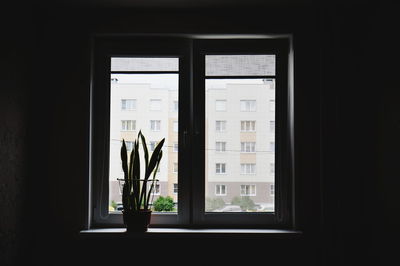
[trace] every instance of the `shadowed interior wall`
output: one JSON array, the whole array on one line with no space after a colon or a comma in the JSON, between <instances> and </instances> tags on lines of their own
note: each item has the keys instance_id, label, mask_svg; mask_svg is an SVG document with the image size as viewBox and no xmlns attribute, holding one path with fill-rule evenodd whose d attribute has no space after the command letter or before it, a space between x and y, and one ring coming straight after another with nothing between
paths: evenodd
<instances>
[{"instance_id":1,"label":"shadowed interior wall","mask_svg":"<svg viewBox=\"0 0 400 266\"><path fill-rule=\"evenodd\" d=\"M107 265L120 262L131 262L123 254L144 246L154 247L162 250L146 249L143 254L152 257L157 252L159 259L173 257L174 264L187 264L177 256L185 251L194 260L207 263L212 256L220 263L254 260L261 263L320 265L384 265L394 258L395 250L389 243L389 235L398 234L398 197L399 177L398 151L400 147L398 119L399 79L397 63L400 58L398 47L399 42L395 35L398 20L395 6L382 2L364 6L336 4L233 9L133 9L59 8L51 7L30 9L32 18L16 9L4 21L7 47L1 61L0 122L0 205L1 245L0 255L6 265L16 265L21 259L32 265L70 265L80 260ZM96 33L294 33L296 109L301 120L296 120L297 135L301 142L296 143L297 198L298 223L305 235L300 239L244 239L234 240L215 237L211 239L146 239L143 243L114 239L82 239L77 235L85 223L86 180L88 173L88 138L91 36ZM30 214L26 219L25 210Z\"/></svg>"}]
</instances>

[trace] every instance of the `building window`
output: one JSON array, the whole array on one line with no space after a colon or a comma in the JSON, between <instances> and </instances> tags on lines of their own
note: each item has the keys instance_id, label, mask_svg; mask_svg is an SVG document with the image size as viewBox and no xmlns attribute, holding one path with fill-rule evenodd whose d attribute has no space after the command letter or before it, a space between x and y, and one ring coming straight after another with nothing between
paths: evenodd
<instances>
[{"instance_id":1,"label":"building window","mask_svg":"<svg viewBox=\"0 0 400 266\"><path fill-rule=\"evenodd\" d=\"M149 151L152 152L153 152L157 144L157 141L149 141Z\"/></svg>"},{"instance_id":2,"label":"building window","mask_svg":"<svg viewBox=\"0 0 400 266\"><path fill-rule=\"evenodd\" d=\"M275 164L274 163L270 163L270 168L269 166L270 172L270 174L274 174L275 172Z\"/></svg>"},{"instance_id":3,"label":"building window","mask_svg":"<svg viewBox=\"0 0 400 266\"><path fill-rule=\"evenodd\" d=\"M93 226L119 225L123 222L121 213L108 214L108 203L113 199L120 202L122 197L117 192L113 195L117 178L121 178L119 159L122 138L134 141L135 134L120 131L140 131L144 133L150 151L154 150L157 140L167 138L163 148L163 157L159 169L165 169L156 177L162 181L153 193L163 196L172 196L179 207L169 214L155 212L152 216L152 226L198 226L238 226L242 228L290 228L294 221L293 210L294 172L292 168L295 164L293 150L294 133L293 114L294 98L297 94L292 89L293 80L287 80L292 77L290 38L252 38L248 36L233 39L181 38L154 37L106 38L96 36L93 54L93 85L91 91L91 138L90 171L93 184L91 194ZM260 187L257 197L252 199L260 207L255 210L239 209L226 215L234 198L256 195L256 185ZM207 200L226 195L229 186L229 198L217 199L226 206L209 211ZM270 183L278 184L273 204L268 192ZM276 121L277 125L273 130L271 121ZM143 148L140 144L139 149L143 155ZM272 173L271 164L276 162ZM110 83L110 78L119 82ZM300 121L304 112L299 112ZM129 150L134 144L127 144ZM274 113L275 105L279 112Z\"/></svg>"},{"instance_id":4,"label":"building window","mask_svg":"<svg viewBox=\"0 0 400 266\"><path fill-rule=\"evenodd\" d=\"M275 142L273 141L272 140L269 144L269 150L270 152L274 152L275 150Z\"/></svg>"},{"instance_id":5,"label":"building window","mask_svg":"<svg viewBox=\"0 0 400 266\"><path fill-rule=\"evenodd\" d=\"M215 195L218 196L225 196L227 195L226 186L227 185L223 185L219 184L215 186Z\"/></svg>"},{"instance_id":6,"label":"building window","mask_svg":"<svg viewBox=\"0 0 400 266\"><path fill-rule=\"evenodd\" d=\"M216 163L215 166L215 173L218 174L226 174L226 163Z\"/></svg>"},{"instance_id":7,"label":"building window","mask_svg":"<svg viewBox=\"0 0 400 266\"><path fill-rule=\"evenodd\" d=\"M151 120L150 123L150 130L153 131L160 131L161 129L161 120Z\"/></svg>"},{"instance_id":8,"label":"building window","mask_svg":"<svg viewBox=\"0 0 400 266\"><path fill-rule=\"evenodd\" d=\"M125 141L126 148L128 152L131 152L133 148L133 142L131 141ZM121 144L122 146L122 141ZM122 166L122 163L121 164Z\"/></svg>"},{"instance_id":9,"label":"building window","mask_svg":"<svg viewBox=\"0 0 400 266\"><path fill-rule=\"evenodd\" d=\"M176 152L174 153L178 152L178 143L174 142L176 143L173 143L173 152Z\"/></svg>"},{"instance_id":10,"label":"building window","mask_svg":"<svg viewBox=\"0 0 400 266\"><path fill-rule=\"evenodd\" d=\"M174 121L173 124L173 130L174 132L178 132L178 121Z\"/></svg>"},{"instance_id":11,"label":"building window","mask_svg":"<svg viewBox=\"0 0 400 266\"><path fill-rule=\"evenodd\" d=\"M216 152L225 152L226 150L226 142L216 142L215 144L215 148Z\"/></svg>"},{"instance_id":12,"label":"building window","mask_svg":"<svg viewBox=\"0 0 400 266\"><path fill-rule=\"evenodd\" d=\"M256 196L256 185L241 185L240 188L240 195L243 196Z\"/></svg>"},{"instance_id":13,"label":"building window","mask_svg":"<svg viewBox=\"0 0 400 266\"><path fill-rule=\"evenodd\" d=\"M218 111L226 111L226 100L216 100L215 105L215 110Z\"/></svg>"},{"instance_id":14,"label":"building window","mask_svg":"<svg viewBox=\"0 0 400 266\"><path fill-rule=\"evenodd\" d=\"M216 131L218 132L222 132L226 131L226 121L217 120L216 123Z\"/></svg>"},{"instance_id":15,"label":"building window","mask_svg":"<svg viewBox=\"0 0 400 266\"><path fill-rule=\"evenodd\" d=\"M256 174L256 164L253 164L248 163L244 164L241 164L241 174L246 175L252 175Z\"/></svg>"},{"instance_id":16,"label":"building window","mask_svg":"<svg viewBox=\"0 0 400 266\"><path fill-rule=\"evenodd\" d=\"M155 195L160 195L161 194L160 191L160 183L159 185L158 183L154 185L152 194Z\"/></svg>"},{"instance_id":17,"label":"building window","mask_svg":"<svg viewBox=\"0 0 400 266\"><path fill-rule=\"evenodd\" d=\"M178 110L179 106L178 101L173 101L173 110L172 108L173 112L178 112Z\"/></svg>"},{"instance_id":18,"label":"building window","mask_svg":"<svg viewBox=\"0 0 400 266\"><path fill-rule=\"evenodd\" d=\"M241 121L241 131L244 132L255 132L256 128L255 130L256 125L256 121Z\"/></svg>"},{"instance_id":19,"label":"building window","mask_svg":"<svg viewBox=\"0 0 400 266\"><path fill-rule=\"evenodd\" d=\"M274 184L270 184L270 196L274 196L275 194L275 185Z\"/></svg>"},{"instance_id":20,"label":"building window","mask_svg":"<svg viewBox=\"0 0 400 266\"><path fill-rule=\"evenodd\" d=\"M162 103L161 99L151 99L150 102L150 111L161 111L161 101Z\"/></svg>"},{"instance_id":21,"label":"building window","mask_svg":"<svg viewBox=\"0 0 400 266\"><path fill-rule=\"evenodd\" d=\"M240 110L243 112L255 112L256 110L256 100L241 100L240 103Z\"/></svg>"},{"instance_id":22,"label":"building window","mask_svg":"<svg viewBox=\"0 0 400 266\"><path fill-rule=\"evenodd\" d=\"M132 111L136 110L136 99L121 99L121 110L126 111Z\"/></svg>"},{"instance_id":23,"label":"building window","mask_svg":"<svg viewBox=\"0 0 400 266\"><path fill-rule=\"evenodd\" d=\"M244 153L254 153L256 152L255 148L255 144L257 143L254 142L241 142L241 152Z\"/></svg>"},{"instance_id":24,"label":"building window","mask_svg":"<svg viewBox=\"0 0 400 266\"><path fill-rule=\"evenodd\" d=\"M270 121L269 122L269 129L271 133L275 133L275 122L276 121L272 120Z\"/></svg>"},{"instance_id":25,"label":"building window","mask_svg":"<svg viewBox=\"0 0 400 266\"><path fill-rule=\"evenodd\" d=\"M136 130L136 121L134 120L121 120L121 131L132 131Z\"/></svg>"}]
</instances>

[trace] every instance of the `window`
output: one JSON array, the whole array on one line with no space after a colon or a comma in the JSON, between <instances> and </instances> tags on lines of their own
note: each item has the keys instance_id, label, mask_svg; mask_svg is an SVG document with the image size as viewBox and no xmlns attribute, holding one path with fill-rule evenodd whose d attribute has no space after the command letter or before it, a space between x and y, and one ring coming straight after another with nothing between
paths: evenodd
<instances>
[{"instance_id":1,"label":"window","mask_svg":"<svg viewBox=\"0 0 400 266\"><path fill-rule=\"evenodd\" d=\"M149 141L149 151L152 152L153 152L157 144L157 141Z\"/></svg>"},{"instance_id":2,"label":"window","mask_svg":"<svg viewBox=\"0 0 400 266\"><path fill-rule=\"evenodd\" d=\"M226 164L224 163L216 163L215 168L215 173L218 174L226 174Z\"/></svg>"},{"instance_id":3,"label":"window","mask_svg":"<svg viewBox=\"0 0 400 266\"><path fill-rule=\"evenodd\" d=\"M217 120L215 126L216 124L216 131L219 132L224 132L226 129L226 121L221 121Z\"/></svg>"},{"instance_id":4,"label":"window","mask_svg":"<svg viewBox=\"0 0 400 266\"><path fill-rule=\"evenodd\" d=\"M172 107L173 112L178 112L179 104L178 106L178 101L173 101L173 109Z\"/></svg>"},{"instance_id":5,"label":"window","mask_svg":"<svg viewBox=\"0 0 400 266\"><path fill-rule=\"evenodd\" d=\"M256 100L241 100L240 103L240 110L243 112L255 112L256 110Z\"/></svg>"},{"instance_id":6,"label":"window","mask_svg":"<svg viewBox=\"0 0 400 266\"><path fill-rule=\"evenodd\" d=\"M275 150L275 142L273 141L272 140L269 144L269 150L270 152L274 152Z\"/></svg>"},{"instance_id":7,"label":"window","mask_svg":"<svg viewBox=\"0 0 400 266\"><path fill-rule=\"evenodd\" d=\"M215 195L218 196L225 196L227 195L226 186L227 185L223 185L219 184L215 186Z\"/></svg>"},{"instance_id":8,"label":"window","mask_svg":"<svg viewBox=\"0 0 400 266\"><path fill-rule=\"evenodd\" d=\"M153 192L152 190L153 195L160 195L161 194L160 191L160 184L155 184L153 188Z\"/></svg>"},{"instance_id":9,"label":"window","mask_svg":"<svg viewBox=\"0 0 400 266\"><path fill-rule=\"evenodd\" d=\"M178 143L174 143L173 146L173 152L176 152L174 153L178 152Z\"/></svg>"},{"instance_id":10,"label":"window","mask_svg":"<svg viewBox=\"0 0 400 266\"><path fill-rule=\"evenodd\" d=\"M161 125L161 120L151 120L150 123L150 127L151 131L160 131Z\"/></svg>"},{"instance_id":11,"label":"window","mask_svg":"<svg viewBox=\"0 0 400 266\"><path fill-rule=\"evenodd\" d=\"M159 99L151 99L150 102L150 111L161 111L161 100Z\"/></svg>"},{"instance_id":12,"label":"window","mask_svg":"<svg viewBox=\"0 0 400 266\"><path fill-rule=\"evenodd\" d=\"M241 121L241 131L244 132L254 132L255 130L256 121Z\"/></svg>"},{"instance_id":13,"label":"window","mask_svg":"<svg viewBox=\"0 0 400 266\"><path fill-rule=\"evenodd\" d=\"M174 121L173 124L173 130L174 132L178 132L178 121Z\"/></svg>"},{"instance_id":14,"label":"window","mask_svg":"<svg viewBox=\"0 0 400 266\"><path fill-rule=\"evenodd\" d=\"M226 100L216 100L215 105L215 110L218 111L226 111Z\"/></svg>"},{"instance_id":15,"label":"window","mask_svg":"<svg viewBox=\"0 0 400 266\"><path fill-rule=\"evenodd\" d=\"M136 121L134 120L122 120L121 123L121 131L134 131L136 128Z\"/></svg>"},{"instance_id":16,"label":"window","mask_svg":"<svg viewBox=\"0 0 400 266\"><path fill-rule=\"evenodd\" d=\"M243 196L256 196L256 185L241 185L240 188L240 195Z\"/></svg>"},{"instance_id":17,"label":"window","mask_svg":"<svg viewBox=\"0 0 400 266\"><path fill-rule=\"evenodd\" d=\"M274 196L275 194L275 188L274 184L270 184L270 196Z\"/></svg>"},{"instance_id":18,"label":"window","mask_svg":"<svg viewBox=\"0 0 400 266\"><path fill-rule=\"evenodd\" d=\"M225 152L226 150L226 142L216 142L215 147L216 152Z\"/></svg>"},{"instance_id":19,"label":"window","mask_svg":"<svg viewBox=\"0 0 400 266\"><path fill-rule=\"evenodd\" d=\"M125 141L126 148L128 152L131 152L133 148L133 142L131 141ZM121 162L121 166L122 168L122 164ZM121 144L122 146L122 141Z\"/></svg>"},{"instance_id":20,"label":"window","mask_svg":"<svg viewBox=\"0 0 400 266\"><path fill-rule=\"evenodd\" d=\"M289 69L291 55L289 37L272 38L263 36L216 39L194 38L186 36L165 37L157 36L119 38L98 36L94 37L93 66L93 84L91 94L90 182L91 224L97 227L122 225L122 215L120 211L109 211L108 206L111 201L121 202L118 181L122 177L120 161L120 151L122 138L128 143L134 143L139 129L145 135L149 151L153 151L156 143L164 137L163 157L157 177L160 185L155 188L154 195L171 196L176 204L174 211L170 213L153 213L151 225L158 226L216 227L277 228L291 228L293 221L293 174L294 157L293 146L294 118L292 82L287 80L293 73ZM243 196L249 196L257 207L253 209L242 209L232 203L233 199L243 200ZM219 208L213 208L209 204L218 199Z\"/></svg>"},{"instance_id":21,"label":"window","mask_svg":"<svg viewBox=\"0 0 400 266\"><path fill-rule=\"evenodd\" d=\"M247 163L245 164L241 164L241 174L243 175L252 174L252 175L256 173L256 164L251 164Z\"/></svg>"},{"instance_id":22,"label":"window","mask_svg":"<svg viewBox=\"0 0 400 266\"><path fill-rule=\"evenodd\" d=\"M121 110L126 111L132 111L136 110L136 99L121 99Z\"/></svg>"},{"instance_id":23,"label":"window","mask_svg":"<svg viewBox=\"0 0 400 266\"><path fill-rule=\"evenodd\" d=\"M255 149L255 142L241 142L241 152L244 153L252 153L256 152Z\"/></svg>"},{"instance_id":24,"label":"window","mask_svg":"<svg viewBox=\"0 0 400 266\"><path fill-rule=\"evenodd\" d=\"M271 133L275 133L275 121L271 120L269 123L269 129Z\"/></svg>"}]
</instances>

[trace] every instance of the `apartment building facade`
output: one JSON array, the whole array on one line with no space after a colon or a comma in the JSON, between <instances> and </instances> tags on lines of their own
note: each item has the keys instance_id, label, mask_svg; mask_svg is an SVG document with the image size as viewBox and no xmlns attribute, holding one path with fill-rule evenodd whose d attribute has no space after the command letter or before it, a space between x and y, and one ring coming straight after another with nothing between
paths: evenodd
<instances>
[{"instance_id":1,"label":"apartment building facade","mask_svg":"<svg viewBox=\"0 0 400 266\"><path fill-rule=\"evenodd\" d=\"M240 80L206 81L206 145L205 149L206 161L206 199L221 199L229 206L235 197L248 197L262 210L273 211L274 200L275 138L275 84L273 79L267 80ZM143 132L147 140L150 152L158 140L166 139L163 150L163 157L158 175L159 185L155 191L154 196L171 196L177 203L178 183L178 86L177 82L162 82L162 78L155 77L142 83L123 75L113 75L111 84L110 161L110 201L121 202L121 193L117 178L123 178L123 174L119 156L122 138L126 141L128 146L136 139L139 129Z\"/></svg>"}]
</instances>

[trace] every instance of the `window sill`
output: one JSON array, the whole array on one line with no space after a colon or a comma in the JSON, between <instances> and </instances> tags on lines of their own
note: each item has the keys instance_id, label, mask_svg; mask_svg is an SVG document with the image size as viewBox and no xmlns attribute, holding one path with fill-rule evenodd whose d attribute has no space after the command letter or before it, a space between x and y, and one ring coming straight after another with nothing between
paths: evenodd
<instances>
[{"instance_id":1,"label":"window sill","mask_svg":"<svg viewBox=\"0 0 400 266\"><path fill-rule=\"evenodd\" d=\"M198 229L176 228L149 228L147 232L143 233L133 233L127 234L125 228L103 228L99 229L80 230L79 236L86 238L98 237L125 238L153 238L184 237L182 238L188 237L211 238L215 237L222 238L220 237L235 238L277 238L281 239L294 238L298 238L302 236L302 232L294 230L268 229Z\"/></svg>"}]
</instances>

